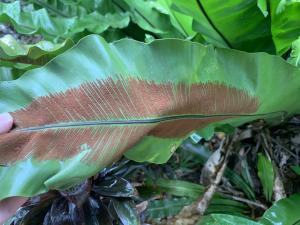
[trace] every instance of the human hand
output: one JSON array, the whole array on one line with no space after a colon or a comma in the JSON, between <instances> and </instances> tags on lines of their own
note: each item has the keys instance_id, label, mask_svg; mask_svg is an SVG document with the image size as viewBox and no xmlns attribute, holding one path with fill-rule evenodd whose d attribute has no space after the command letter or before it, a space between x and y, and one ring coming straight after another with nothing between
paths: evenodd
<instances>
[{"instance_id":1,"label":"human hand","mask_svg":"<svg viewBox=\"0 0 300 225\"><path fill-rule=\"evenodd\" d=\"M9 218L13 215L14 215L18 208L22 205L27 201L27 198L25 197L10 197L0 201L0 224L2 224ZM7 113L3 113L5 114L0 114L0 135L7 132L12 128L13 124L13 118Z\"/></svg>"}]
</instances>

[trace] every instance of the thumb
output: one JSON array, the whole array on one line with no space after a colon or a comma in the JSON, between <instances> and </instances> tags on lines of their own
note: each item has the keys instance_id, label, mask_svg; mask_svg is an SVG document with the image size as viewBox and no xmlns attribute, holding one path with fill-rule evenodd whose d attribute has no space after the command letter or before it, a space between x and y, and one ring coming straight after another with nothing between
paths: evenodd
<instances>
[{"instance_id":1,"label":"thumb","mask_svg":"<svg viewBox=\"0 0 300 225\"><path fill-rule=\"evenodd\" d=\"M8 132L12 127L13 125L13 120L12 116L8 113L2 113L4 114L0 114L0 134Z\"/></svg>"},{"instance_id":2,"label":"thumb","mask_svg":"<svg viewBox=\"0 0 300 225\"><path fill-rule=\"evenodd\" d=\"M2 224L13 215L15 214L19 207L20 207L26 202L28 198L24 197L10 197L0 201L0 224Z\"/></svg>"}]
</instances>

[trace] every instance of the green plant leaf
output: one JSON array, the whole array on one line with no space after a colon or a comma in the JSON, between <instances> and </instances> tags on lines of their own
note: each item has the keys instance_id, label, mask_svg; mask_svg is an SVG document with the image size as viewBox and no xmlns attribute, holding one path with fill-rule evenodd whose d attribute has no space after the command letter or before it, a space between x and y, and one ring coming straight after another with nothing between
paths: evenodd
<instances>
[{"instance_id":1,"label":"green plant leaf","mask_svg":"<svg viewBox=\"0 0 300 225\"><path fill-rule=\"evenodd\" d=\"M43 35L46 40L57 41L67 38L74 38L74 36L86 30L92 33L101 33L105 31L110 27L115 28L122 28L127 26L129 22L129 15L125 13L107 14L103 15L97 12L96 11L88 14L72 17L57 17L49 15L48 11L44 7L38 10L28 11L22 11L21 6L19 1L9 3L0 3L0 22L9 23L20 33L25 34L31 34L38 33Z\"/></svg>"},{"instance_id":2,"label":"green plant leaf","mask_svg":"<svg viewBox=\"0 0 300 225\"><path fill-rule=\"evenodd\" d=\"M164 7L167 5L162 6L161 3L162 2L148 1L122 0L124 1L114 1L114 3L119 5L122 9L128 11L133 22L135 23L144 30L152 32L160 37L173 37L182 38L187 37L187 33L182 33L182 29L178 28L178 22L175 26L175 17L171 13L169 9L169 11ZM122 4L119 2L123 2Z\"/></svg>"},{"instance_id":3,"label":"green plant leaf","mask_svg":"<svg viewBox=\"0 0 300 225\"><path fill-rule=\"evenodd\" d=\"M287 198L280 200L277 202L270 208L265 212L260 221L262 224L267 225L274 225L278 224L291 225L298 225L300 222L299 208L300 196L299 194L295 194Z\"/></svg>"},{"instance_id":4,"label":"green plant leaf","mask_svg":"<svg viewBox=\"0 0 300 225\"><path fill-rule=\"evenodd\" d=\"M178 214L182 209L185 206L192 204L194 200L193 200L189 198L174 198L170 199L166 199L156 200L149 201L146 211L146 217L149 219L155 219L166 218L170 216L174 216Z\"/></svg>"},{"instance_id":5,"label":"green plant leaf","mask_svg":"<svg viewBox=\"0 0 300 225\"><path fill-rule=\"evenodd\" d=\"M300 71L278 57L262 53L253 54L227 49L221 49L192 42L174 39L157 40L148 44L126 39L109 44L102 38L96 35L91 35L81 40L76 46L53 59L45 66L27 72L16 81L0 81L0 112L10 112L15 122L15 128L10 132L0 136L0 180L0 199L10 196L22 195L29 196L38 194L49 189L63 189L73 185L93 175L98 171L120 158L123 154L136 161L165 162L175 150L179 144L195 130L212 132L217 127L229 124L235 126L260 118L276 119L299 111L298 101L300 77Z\"/></svg>"},{"instance_id":6,"label":"green plant leaf","mask_svg":"<svg viewBox=\"0 0 300 225\"><path fill-rule=\"evenodd\" d=\"M181 197L185 197L191 200L197 201L201 196L204 192L205 188L201 185L194 183L178 180L174 180L158 179L154 181L149 181L144 185L138 188L139 194L145 198L149 197L150 199L153 195L157 195L166 193L173 196ZM213 198L208 208L207 213L229 213L241 215L248 210L248 207L241 203L234 200L228 199L224 197L220 194L216 193Z\"/></svg>"},{"instance_id":7,"label":"green plant leaf","mask_svg":"<svg viewBox=\"0 0 300 225\"><path fill-rule=\"evenodd\" d=\"M74 1L70 1L67 4L65 0L29 0L28 2L32 3L35 9L45 8L49 13L49 14L54 16L67 18L79 16L79 17L84 16L88 13L86 9L86 8Z\"/></svg>"},{"instance_id":8,"label":"green plant leaf","mask_svg":"<svg viewBox=\"0 0 300 225\"><path fill-rule=\"evenodd\" d=\"M300 36L300 24L297 22L300 20L300 16L299 12L300 8L300 1L290 1L272 0L270 1L271 19L271 27L273 40L276 46L276 50L278 54L282 55L291 47L293 42Z\"/></svg>"},{"instance_id":9,"label":"green plant leaf","mask_svg":"<svg viewBox=\"0 0 300 225\"><path fill-rule=\"evenodd\" d=\"M265 156L261 153L259 153L258 156L258 166L257 164L258 172L258 176L260 179L263 189L264 194L267 200L270 201L271 201L273 192L274 176L275 176L274 173L272 162Z\"/></svg>"},{"instance_id":10,"label":"green plant leaf","mask_svg":"<svg viewBox=\"0 0 300 225\"><path fill-rule=\"evenodd\" d=\"M79 20L84 20L77 23L79 24L84 23L86 29L93 33L99 33L103 32L102 27L100 30L96 29L90 29L90 27L99 27L99 23L95 23L95 21L101 21L100 15L110 16L107 21L112 21L111 26L115 28L122 28L127 27L129 16L133 22L146 31L153 32L158 37L179 37L184 38L193 35L195 32L191 30L192 24L192 18L178 13L171 9L172 2L168 0L158 1L143 1L121 0L115 1L105 0L100 2L94 1L83 1L76 3L67 4L63 1L59 0L52 1L44 0L40 0L36 1L32 1L35 6L41 6L46 9L49 14L53 16L59 17L62 19L75 17L79 17ZM122 25L116 26L117 23ZM98 16L90 16L94 14ZM75 33L72 29L71 32ZM125 16L127 20L124 20ZM123 23L119 23L123 20ZM84 18L88 16L89 18Z\"/></svg>"},{"instance_id":11,"label":"green plant leaf","mask_svg":"<svg viewBox=\"0 0 300 225\"><path fill-rule=\"evenodd\" d=\"M300 175L300 167L298 166L291 166L291 168L296 174Z\"/></svg>"},{"instance_id":12,"label":"green plant leaf","mask_svg":"<svg viewBox=\"0 0 300 225\"><path fill-rule=\"evenodd\" d=\"M124 201L113 199L111 199L112 203L113 206L118 217L122 223L124 225L138 225L140 224L138 215L137 214L134 203L131 201Z\"/></svg>"},{"instance_id":13,"label":"green plant leaf","mask_svg":"<svg viewBox=\"0 0 300 225\"><path fill-rule=\"evenodd\" d=\"M85 223L88 225L113 225L113 220L110 216L106 208L101 202L101 201L93 197L89 197L85 204L83 205L84 209Z\"/></svg>"},{"instance_id":14,"label":"green plant leaf","mask_svg":"<svg viewBox=\"0 0 300 225\"><path fill-rule=\"evenodd\" d=\"M0 65L10 66L12 67L17 66L16 62L17 63L28 64L32 64L37 66L41 66L47 63L53 58L73 46L73 40L68 39L62 43L58 44L54 44L48 41L41 41L35 44L23 44L21 43L10 35L6 35L0 38L0 58L1 60Z\"/></svg>"},{"instance_id":15,"label":"green plant leaf","mask_svg":"<svg viewBox=\"0 0 300 225\"><path fill-rule=\"evenodd\" d=\"M255 194L253 190L245 180L239 175L234 171L229 168L226 168L224 175L232 184L240 189L246 194L249 199L255 199ZM208 150L200 145L194 145L190 143L186 140L182 146L181 146L184 150L189 152L192 156L198 159L199 159L201 165L204 165L207 160L211 154L211 151Z\"/></svg>"},{"instance_id":16,"label":"green plant leaf","mask_svg":"<svg viewBox=\"0 0 300 225\"><path fill-rule=\"evenodd\" d=\"M122 178L114 177L103 181L98 184L95 184L93 187L93 191L101 195L102 196L121 197L132 197L134 194L134 187L126 180Z\"/></svg>"},{"instance_id":17,"label":"green plant leaf","mask_svg":"<svg viewBox=\"0 0 300 225\"><path fill-rule=\"evenodd\" d=\"M239 188L246 194L248 198L253 199L255 199L255 194L253 190L249 184L240 176L235 172L228 168L227 168L224 173L224 174L235 186Z\"/></svg>"},{"instance_id":18,"label":"green plant leaf","mask_svg":"<svg viewBox=\"0 0 300 225\"><path fill-rule=\"evenodd\" d=\"M169 14L172 25L178 30L186 37L194 36L195 35L195 31L193 31L192 26L192 17L188 16L178 12L173 9L173 0L157 0L157 4L158 4L163 8L165 13Z\"/></svg>"},{"instance_id":19,"label":"green plant leaf","mask_svg":"<svg viewBox=\"0 0 300 225\"><path fill-rule=\"evenodd\" d=\"M257 5L258 7L261 11L265 18L266 17L267 17L269 13L268 11L267 0L257 0Z\"/></svg>"},{"instance_id":20,"label":"green plant leaf","mask_svg":"<svg viewBox=\"0 0 300 225\"><path fill-rule=\"evenodd\" d=\"M210 203L206 212L206 214L217 213L223 213L233 215L237 215L241 216L248 213L249 211L249 207L240 202L230 199L223 197L217 193L217 194L212 200Z\"/></svg>"},{"instance_id":21,"label":"green plant leaf","mask_svg":"<svg viewBox=\"0 0 300 225\"><path fill-rule=\"evenodd\" d=\"M206 216L197 223L197 225L234 225L238 224L249 225L261 225L263 224L241 217L232 215L220 214L213 214Z\"/></svg>"},{"instance_id":22,"label":"green plant leaf","mask_svg":"<svg viewBox=\"0 0 300 225\"><path fill-rule=\"evenodd\" d=\"M199 33L205 38L207 42L220 47L228 47L252 52L263 51L273 53L274 51L274 46L271 35L270 26L270 17L265 18L258 7L256 1L243 1L231 0L226 2L219 0L211 0L207 1L201 0L194 0L186 1L174 0L175 7L179 11L194 18L193 29Z\"/></svg>"},{"instance_id":23,"label":"green plant leaf","mask_svg":"<svg viewBox=\"0 0 300 225\"><path fill-rule=\"evenodd\" d=\"M300 67L300 37L292 43L292 50L289 57L287 61L293 65L297 67Z\"/></svg>"},{"instance_id":24,"label":"green plant leaf","mask_svg":"<svg viewBox=\"0 0 300 225\"><path fill-rule=\"evenodd\" d=\"M16 79L22 74L23 74L24 71L9 67L5 67L1 66L0 69L0 81L7 81Z\"/></svg>"},{"instance_id":25,"label":"green plant leaf","mask_svg":"<svg viewBox=\"0 0 300 225\"><path fill-rule=\"evenodd\" d=\"M152 194L156 193L160 194L164 192L178 197L188 197L195 200L195 199L199 198L204 191L205 188L201 185L193 183L187 181L175 180L158 179L154 181L149 181L143 186L139 188L139 193L142 194L147 194L147 192Z\"/></svg>"}]
</instances>

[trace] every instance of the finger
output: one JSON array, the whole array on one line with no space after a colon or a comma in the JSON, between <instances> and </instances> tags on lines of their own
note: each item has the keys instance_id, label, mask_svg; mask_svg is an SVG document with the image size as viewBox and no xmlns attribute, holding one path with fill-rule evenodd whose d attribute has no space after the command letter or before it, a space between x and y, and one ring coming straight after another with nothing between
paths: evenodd
<instances>
[{"instance_id":1,"label":"finger","mask_svg":"<svg viewBox=\"0 0 300 225\"><path fill-rule=\"evenodd\" d=\"M1 201L0 202L0 224L2 224L8 219L15 214L16 211L26 202L28 198L24 197L9 197L11 198L7 198Z\"/></svg>"},{"instance_id":2,"label":"finger","mask_svg":"<svg viewBox=\"0 0 300 225\"><path fill-rule=\"evenodd\" d=\"M12 127L13 125L13 120L12 116L8 113L2 113L4 114L0 114L0 134L8 132Z\"/></svg>"}]
</instances>

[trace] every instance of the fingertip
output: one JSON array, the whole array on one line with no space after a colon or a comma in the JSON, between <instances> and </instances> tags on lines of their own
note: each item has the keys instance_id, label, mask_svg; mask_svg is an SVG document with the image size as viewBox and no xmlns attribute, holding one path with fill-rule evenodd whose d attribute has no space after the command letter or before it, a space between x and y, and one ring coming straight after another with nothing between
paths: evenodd
<instances>
[{"instance_id":1,"label":"fingertip","mask_svg":"<svg viewBox=\"0 0 300 225\"><path fill-rule=\"evenodd\" d=\"M29 199L26 197L20 197L16 196L14 197L9 197L0 201L0 224L3 224L8 219L16 213L16 211Z\"/></svg>"},{"instance_id":2,"label":"fingertip","mask_svg":"<svg viewBox=\"0 0 300 225\"><path fill-rule=\"evenodd\" d=\"M0 134L8 132L12 127L13 125L13 120L12 116L8 113L3 113L1 114L0 115Z\"/></svg>"}]
</instances>

